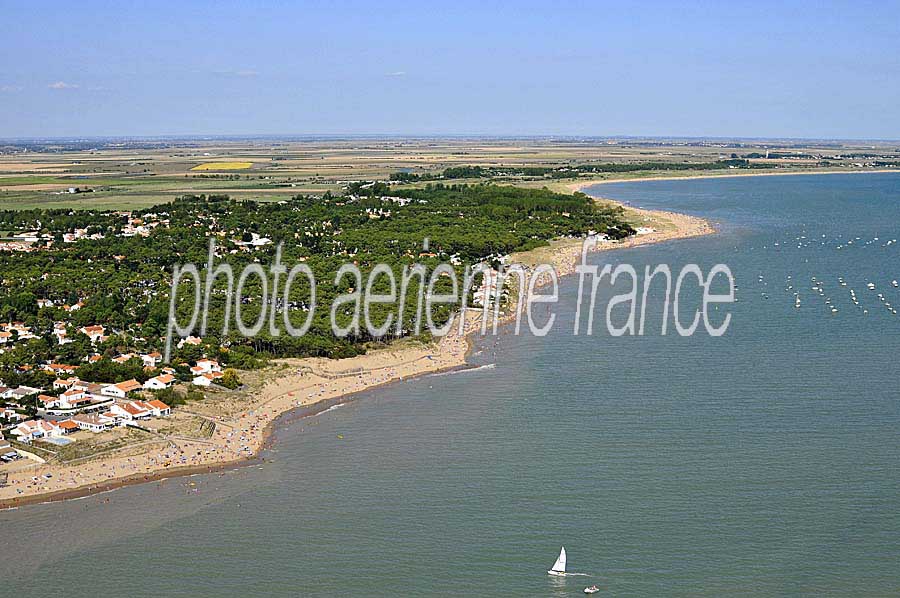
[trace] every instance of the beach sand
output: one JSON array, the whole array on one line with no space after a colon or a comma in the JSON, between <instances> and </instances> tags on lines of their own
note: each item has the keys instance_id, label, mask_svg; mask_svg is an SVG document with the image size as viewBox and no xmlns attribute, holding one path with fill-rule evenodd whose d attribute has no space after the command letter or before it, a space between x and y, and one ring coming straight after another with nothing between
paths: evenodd
<instances>
[{"instance_id":1,"label":"beach sand","mask_svg":"<svg viewBox=\"0 0 900 598\"><path fill-rule=\"evenodd\" d=\"M290 411L337 401L364 390L414 377L464 366L472 334L481 329L481 313L469 310L461 334L455 322L445 337L429 344L403 340L391 346L349 359L333 360L318 358L279 360L270 379L252 396L199 401L177 409L175 417L197 417L215 423L215 430L209 438L160 433L137 448L133 445L111 455L74 465L44 464L35 463L10 470L6 486L0 487L0 508L13 508L27 504L68 499L110 490L123 485L153 481L174 476L208 472L254 462L264 447L274 421L281 415ZM599 245L597 251L626 248L713 233L713 225L702 219L676 213L626 208L626 216L633 225L654 228L653 232ZM582 239L564 239L533 251L512 256L513 260L528 265L546 263L554 266L560 276L572 273L581 257ZM596 182L584 182L583 187Z\"/></svg>"}]
</instances>

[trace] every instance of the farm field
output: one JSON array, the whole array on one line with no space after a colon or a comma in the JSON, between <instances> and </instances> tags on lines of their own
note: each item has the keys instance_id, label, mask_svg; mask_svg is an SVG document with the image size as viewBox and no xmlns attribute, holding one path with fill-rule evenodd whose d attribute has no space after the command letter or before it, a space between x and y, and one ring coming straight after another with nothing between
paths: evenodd
<instances>
[{"instance_id":1,"label":"farm field","mask_svg":"<svg viewBox=\"0 0 900 598\"><path fill-rule=\"evenodd\" d=\"M832 142L720 141L613 139L543 139L455 138L445 139L353 138L349 139L235 140L98 141L90 147L74 142L40 142L0 144L0 209L60 208L65 209L129 209L146 207L169 201L183 194L226 194L239 199L278 201L297 195L339 191L352 181L388 180L394 172L433 178L449 167L476 166L488 169L511 167L564 168L578 165L689 164L701 165L740 156L751 156L748 161L753 169L785 171L848 170L874 168L886 161L900 162L900 149L892 147L857 146ZM559 189L578 181L733 173L727 170L647 170L631 172L572 173L572 177L510 176L470 179L453 179L452 183L492 182ZM413 180L406 185L424 184Z\"/></svg>"},{"instance_id":2,"label":"farm field","mask_svg":"<svg viewBox=\"0 0 900 598\"><path fill-rule=\"evenodd\" d=\"M245 170L251 168L254 164L251 162L210 162L198 165L190 169L193 171L207 171L230 170Z\"/></svg>"}]
</instances>

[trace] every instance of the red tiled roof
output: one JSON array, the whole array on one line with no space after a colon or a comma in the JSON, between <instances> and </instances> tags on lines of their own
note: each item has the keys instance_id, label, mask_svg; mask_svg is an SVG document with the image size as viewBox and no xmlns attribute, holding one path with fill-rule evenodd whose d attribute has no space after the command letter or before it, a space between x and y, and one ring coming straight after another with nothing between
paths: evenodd
<instances>
[{"instance_id":1,"label":"red tiled roof","mask_svg":"<svg viewBox=\"0 0 900 598\"><path fill-rule=\"evenodd\" d=\"M114 385L116 387L125 392L130 392L142 388L142 384L133 379L125 381Z\"/></svg>"}]
</instances>

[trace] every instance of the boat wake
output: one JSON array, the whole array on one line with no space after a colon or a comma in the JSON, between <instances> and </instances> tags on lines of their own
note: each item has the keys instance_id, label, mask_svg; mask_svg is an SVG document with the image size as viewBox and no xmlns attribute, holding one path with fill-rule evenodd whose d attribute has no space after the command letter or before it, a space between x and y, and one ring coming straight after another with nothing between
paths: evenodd
<instances>
[{"instance_id":1,"label":"boat wake","mask_svg":"<svg viewBox=\"0 0 900 598\"><path fill-rule=\"evenodd\" d=\"M312 415L313 417L317 417L338 409L342 407L347 403L337 403L321 411Z\"/></svg>"},{"instance_id":2,"label":"boat wake","mask_svg":"<svg viewBox=\"0 0 900 598\"><path fill-rule=\"evenodd\" d=\"M486 370L494 369L497 365L494 363L489 364L467 368L454 370L445 372L438 372L431 375L434 376L445 376L457 374L470 373L479 371Z\"/></svg>"}]
</instances>

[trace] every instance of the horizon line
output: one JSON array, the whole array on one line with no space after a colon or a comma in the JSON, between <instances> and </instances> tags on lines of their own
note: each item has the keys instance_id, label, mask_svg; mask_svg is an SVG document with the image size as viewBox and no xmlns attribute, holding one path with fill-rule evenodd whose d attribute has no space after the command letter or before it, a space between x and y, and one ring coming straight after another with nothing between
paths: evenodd
<instances>
[{"instance_id":1,"label":"horizon line","mask_svg":"<svg viewBox=\"0 0 900 598\"><path fill-rule=\"evenodd\" d=\"M844 142L867 143L900 143L900 139L884 138L759 136L650 135L639 135L621 134L611 135L547 133L541 134L494 134L474 133L303 133L275 134L259 133L237 134L224 133L210 134L173 134L139 135L118 134L112 135L80 135L22 136L0 137L0 143L106 141L114 140L129 141L188 141L211 140L288 140L306 141L320 139L481 139L507 140L538 139L590 140L633 140L684 141L742 141L765 142Z\"/></svg>"}]
</instances>

